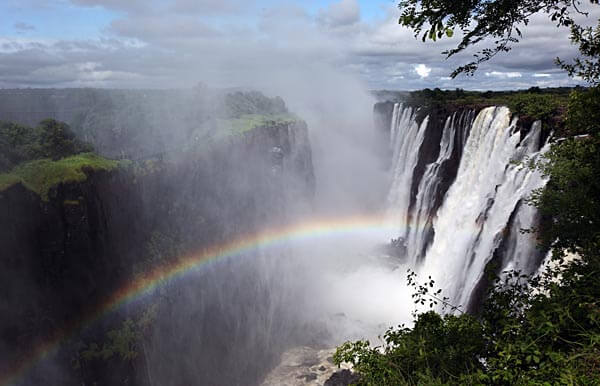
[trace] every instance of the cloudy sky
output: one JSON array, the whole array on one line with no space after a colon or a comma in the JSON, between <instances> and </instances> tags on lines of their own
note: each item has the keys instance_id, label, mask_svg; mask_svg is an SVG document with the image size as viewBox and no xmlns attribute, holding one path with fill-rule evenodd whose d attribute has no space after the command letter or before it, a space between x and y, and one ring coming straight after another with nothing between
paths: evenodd
<instances>
[{"instance_id":1,"label":"cloudy sky","mask_svg":"<svg viewBox=\"0 0 600 386\"><path fill-rule=\"evenodd\" d=\"M239 86L253 87L277 76L285 76L286 70L297 69L309 74L325 67L354 75L372 89L415 89L427 87L482 89L497 89L570 85L578 83L566 77L553 63L554 57L571 58L575 53L564 29L558 29L542 16L536 18L526 30L524 40L511 52L481 67L476 76L449 80L448 75L454 67L469 60L468 54L448 61L439 53L456 43L456 39L433 43L423 43L413 37L412 32L397 25L398 11L394 0L51 0L1 0L0 5L0 87L188 87L200 83L218 87ZM591 19L597 21L600 7L594 6Z\"/></svg>"}]
</instances>

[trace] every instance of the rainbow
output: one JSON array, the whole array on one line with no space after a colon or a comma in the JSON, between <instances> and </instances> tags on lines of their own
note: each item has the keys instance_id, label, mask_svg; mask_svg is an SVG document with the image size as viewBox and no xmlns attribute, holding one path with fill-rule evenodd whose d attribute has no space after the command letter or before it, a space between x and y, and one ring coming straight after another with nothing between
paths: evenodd
<instances>
[{"instance_id":1,"label":"rainbow","mask_svg":"<svg viewBox=\"0 0 600 386\"><path fill-rule=\"evenodd\" d=\"M30 369L37 363L52 355L59 348L61 343L77 332L119 308L143 296L151 293L159 284L179 278L207 263L230 257L239 256L256 248L272 247L292 241L311 241L315 239L375 232L384 235L392 235L394 230L398 232L398 223L395 227L378 216L352 216L354 217L316 219L304 221L254 234L250 234L220 245L216 245L198 252L184 256L170 263L156 268L137 279L123 286L116 291L95 307L95 311L71 323L55 333L52 337L36 347L21 361L10 369L6 374L0 375L0 384L5 385L14 384ZM384 237L381 241L387 241Z\"/></svg>"}]
</instances>

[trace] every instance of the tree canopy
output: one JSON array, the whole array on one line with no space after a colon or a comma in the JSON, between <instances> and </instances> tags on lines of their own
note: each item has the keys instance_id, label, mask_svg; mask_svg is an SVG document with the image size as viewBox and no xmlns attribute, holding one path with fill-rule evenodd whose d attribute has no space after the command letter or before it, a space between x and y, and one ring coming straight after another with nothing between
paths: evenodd
<instances>
[{"instance_id":1,"label":"tree canopy","mask_svg":"<svg viewBox=\"0 0 600 386\"><path fill-rule=\"evenodd\" d=\"M93 147L89 144L79 140L67 124L51 119L45 119L38 126L34 128L21 125L16 123L4 122L0 122L0 172L8 171L17 165L23 162L37 159L48 158L55 160L81 153L93 151Z\"/></svg>"}]
</instances>

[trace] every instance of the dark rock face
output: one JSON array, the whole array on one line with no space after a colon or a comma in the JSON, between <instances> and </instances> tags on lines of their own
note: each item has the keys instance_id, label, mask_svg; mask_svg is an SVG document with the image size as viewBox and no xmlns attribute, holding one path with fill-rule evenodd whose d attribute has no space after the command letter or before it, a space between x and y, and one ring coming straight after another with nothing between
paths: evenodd
<instances>
[{"instance_id":1,"label":"dark rock face","mask_svg":"<svg viewBox=\"0 0 600 386\"><path fill-rule=\"evenodd\" d=\"M354 384L360 380L360 376L354 373L349 370L342 370L335 373L325 382L324 386L348 386Z\"/></svg>"},{"instance_id":2,"label":"dark rock face","mask_svg":"<svg viewBox=\"0 0 600 386\"><path fill-rule=\"evenodd\" d=\"M19 184L0 194L0 290L3 295L0 299L0 357L5 358L0 365L0 373L4 373L57 331L95 310L100 303L114 291L134 279L141 266L153 266L155 258L170 259L289 221L298 205L309 205L315 186L307 127L301 123L258 128L197 153L184 154L141 172L132 169L109 172L91 172L85 182L59 185L51 190L46 202ZM168 299L160 309L157 321L146 340L150 343L135 360L125 363L116 357L107 361L91 361L75 370L71 365L74 341L101 342L106 331L147 303L132 304L125 314L114 313L72 337L57 354L51 372L41 364L29 373L23 384L117 384L126 379L135 384L175 384L250 385L256 383L286 345L295 341L294 330L289 320L263 317L283 306L270 296L272 288L277 288L277 267L266 277L263 269L252 256L207 266L192 277L168 289ZM288 335L288 341L270 343L268 334L257 334L256 329L268 329L270 334ZM166 253L167 248L157 248L157 240L166 240L177 252ZM156 248L163 254L157 257Z\"/></svg>"}]
</instances>

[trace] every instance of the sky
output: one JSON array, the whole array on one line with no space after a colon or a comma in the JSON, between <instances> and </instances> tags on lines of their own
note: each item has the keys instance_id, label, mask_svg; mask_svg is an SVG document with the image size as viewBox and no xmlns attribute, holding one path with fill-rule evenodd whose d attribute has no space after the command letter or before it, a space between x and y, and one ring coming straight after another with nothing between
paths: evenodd
<instances>
[{"instance_id":1,"label":"sky","mask_svg":"<svg viewBox=\"0 0 600 386\"><path fill-rule=\"evenodd\" d=\"M177 88L203 84L216 87L252 87L268 81L270 74L283 74L285 70L300 68L309 73L325 66L356 77L369 88L410 90L431 87L491 90L575 85L578 81L567 77L554 63L556 56L567 59L577 55L568 38L568 30L556 28L544 15L535 16L524 30L524 39L509 53L495 58L481 67L474 77L461 76L455 79L447 78L454 68L471 60L472 51L446 61L441 52L456 44L457 38L424 43L414 37L411 31L398 25L399 10L396 1L388 0L79 0L1 0L0 5L0 88L45 87ZM590 21L598 20L600 7L590 5Z\"/></svg>"}]
</instances>

